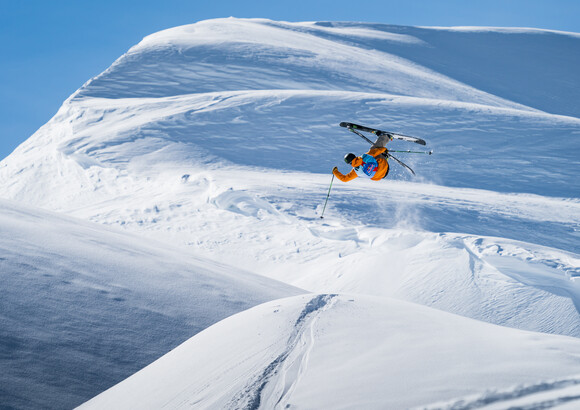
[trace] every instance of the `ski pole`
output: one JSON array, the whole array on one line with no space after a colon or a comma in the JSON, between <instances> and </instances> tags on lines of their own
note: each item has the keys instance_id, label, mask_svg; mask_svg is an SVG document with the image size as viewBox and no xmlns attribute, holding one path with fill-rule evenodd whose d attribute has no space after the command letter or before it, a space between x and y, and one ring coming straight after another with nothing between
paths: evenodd
<instances>
[{"instance_id":1,"label":"ski pole","mask_svg":"<svg viewBox=\"0 0 580 410\"><path fill-rule=\"evenodd\" d=\"M388 150L388 152L405 153L410 153L423 154L432 155L433 151L434 150L426 151L420 151L402 150Z\"/></svg>"},{"instance_id":2,"label":"ski pole","mask_svg":"<svg viewBox=\"0 0 580 410\"><path fill-rule=\"evenodd\" d=\"M329 188L326 199L322 213L320 218L323 219L323 217L326 207L329 197L333 182L335 176L333 174Z\"/></svg>"}]
</instances>

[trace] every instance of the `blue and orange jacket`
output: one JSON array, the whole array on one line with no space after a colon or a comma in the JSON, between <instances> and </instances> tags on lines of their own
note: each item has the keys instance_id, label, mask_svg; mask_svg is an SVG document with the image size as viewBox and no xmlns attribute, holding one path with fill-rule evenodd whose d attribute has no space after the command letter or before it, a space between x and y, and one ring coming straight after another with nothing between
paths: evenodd
<instances>
[{"instance_id":1,"label":"blue and orange jacket","mask_svg":"<svg viewBox=\"0 0 580 410\"><path fill-rule=\"evenodd\" d=\"M361 157L356 157L352 160L351 165L353 168L348 174L344 175L337 168L333 169L333 174L339 179L344 182L350 181L360 176L364 176L376 181L384 178L388 174L389 166L387 159L382 155L386 150L385 146L381 148L373 148Z\"/></svg>"}]
</instances>

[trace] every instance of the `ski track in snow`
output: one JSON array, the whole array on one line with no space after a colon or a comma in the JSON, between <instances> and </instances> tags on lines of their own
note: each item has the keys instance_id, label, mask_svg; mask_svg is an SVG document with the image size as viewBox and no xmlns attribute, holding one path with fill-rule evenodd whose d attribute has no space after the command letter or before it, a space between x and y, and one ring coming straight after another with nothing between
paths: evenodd
<instances>
[{"instance_id":1,"label":"ski track in snow","mask_svg":"<svg viewBox=\"0 0 580 410\"><path fill-rule=\"evenodd\" d=\"M273 361L246 387L228 404L227 408L242 408L250 410L256 410L260 408L283 409L287 408L287 401L308 365L308 356L314 342L314 329L317 315L332 307L332 300L336 295L317 295L307 303L294 325L294 329L286 344L286 349Z\"/></svg>"}]
</instances>

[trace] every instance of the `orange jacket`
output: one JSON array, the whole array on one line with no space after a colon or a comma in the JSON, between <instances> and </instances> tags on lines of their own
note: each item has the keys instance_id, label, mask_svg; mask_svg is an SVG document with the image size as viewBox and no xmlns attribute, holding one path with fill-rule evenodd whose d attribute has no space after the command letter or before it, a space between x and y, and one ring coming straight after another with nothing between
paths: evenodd
<instances>
[{"instance_id":1,"label":"orange jacket","mask_svg":"<svg viewBox=\"0 0 580 410\"><path fill-rule=\"evenodd\" d=\"M385 152L387 148L384 147L380 148L372 148L366 153L372 156L377 160L378 166L377 170L375 174L371 179L377 181L383 179L386 175L388 171L389 167L387 159L381 154ZM361 157L356 157L352 160L351 165L353 168L349 173L345 175L341 173L337 168L333 169L333 174L339 179L345 183L359 177L354 168L362 165L363 161Z\"/></svg>"}]
</instances>

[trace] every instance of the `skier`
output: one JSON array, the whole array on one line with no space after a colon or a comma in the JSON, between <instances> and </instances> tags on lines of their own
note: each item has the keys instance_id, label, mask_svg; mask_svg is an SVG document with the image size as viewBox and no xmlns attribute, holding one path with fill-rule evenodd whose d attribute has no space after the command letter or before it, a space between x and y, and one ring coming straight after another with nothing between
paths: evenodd
<instances>
[{"instance_id":1,"label":"skier","mask_svg":"<svg viewBox=\"0 0 580 410\"><path fill-rule=\"evenodd\" d=\"M379 136L368 152L359 157L352 153L347 154L344 158L345 162L354 168L349 173L345 175L340 172L337 167L333 168L332 173L339 179L344 182L350 181L360 176L366 177L376 181L383 179L388 175L389 170L389 166L386 153L388 152L385 146L388 141L392 140L392 136L386 133Z\"/></svg>"}]
</instances>

